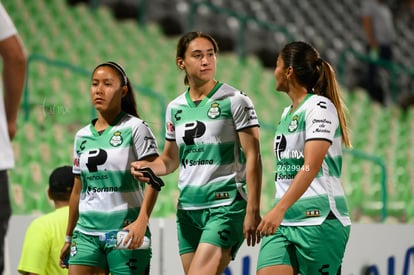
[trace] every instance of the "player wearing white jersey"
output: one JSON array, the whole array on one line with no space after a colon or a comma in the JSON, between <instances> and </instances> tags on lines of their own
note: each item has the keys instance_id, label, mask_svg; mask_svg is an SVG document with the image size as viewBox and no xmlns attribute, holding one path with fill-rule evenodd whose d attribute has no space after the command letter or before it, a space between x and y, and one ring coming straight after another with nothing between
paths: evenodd
<instances>
[{"instance_id":1,"label":"player wearing white jersey","mask_svg":"<svg viewBox=\"0 0 414 275\"><path fill-rule=\"evenodd\" d=\"M178 202L177 223L179 250L184 271L186 275L222 274L227 265L235 256L245 237L248 245L255 245L257 241L256 228L260 221L260 198L262 170L259 141L259 125L253 103L248 96L232 86L215 80L217 44L211 36L200 32L189 32L182 36L177 44L176 65L186 73L184 83L190 87L168 105L166 113L166 141L163 153L154 162L135 162L132 173L140 180L146 180L137 169L148 166L158 175L164 175L172 172L179 167L179 179L178 184L180 191Z\"/></svg>"},{"instance_id":2,"label":"player wearing white jersey","mask_svg":"<svg viewBox=\"0 0 414 275\"><path fill-rule=\"evenodd\" d=\"M157 147L153 134L147 125L140 119L125 113L121 112L112 125L105 129L102 133L98 133L94 127L96 120L78 131L75 138L74 153L75 163L73 169L74 175L79 175L82 182L82 189L80 194L79 211L79 218L75 230L91 235L99 235L106 232L121 229L135 220L138 215L143 198L144 187L133 178L130 172L130 162L157 154Z\"/></svg>"},{"instance_id":3,"label":"player wearing white jersey","mask_svg":"<svg viewBox=\"0 0 414 275\"><path fill-rule=\"evenodd\" d=\"M284 110L276 130L274 145L276 159L275 180L276 188L275 205L263 218L257 229L263 237L257 265L257 275L282 274L286 275L303 274L336 274L340 269L351 225L346 201L340 180L342 160L342 145L351 146L346 126L345 107L340 96L334 72L329 63L321 59L317 50L305 42L291 42L285 46L279 54L274 74L276 81L276 90L286 92L292 101L292 105Z\"/></svg>"},{"instance_id":4,"label":"player wearing white jersey","mask_svg":"<svg viewBox=\"0 0 414 275\"><path fill-rule=\"evenodd\" d=\"M66 257L70 252L69 265L69 274L115 274L119 275L148 274L151 255L151 249L138 249L143 242L145 237L150 238L150 232L148 226L149 218L157 197L158 192L153 188L145 188L144 183L137 182L130 172L130 165L132 161L141 160L151 160L158 156L157 144L152 132L145 122L139 118L136 108L132 87L122 67L114 62L106 62L97 66L92 74L92 81L90 91L91 100L98 113L98 118L94 120L76 133L74 144L74 160L73 171L75 175L75 182L70 201L69 218L66 234L65 244L61 254L61 267L65 266ZM117 244L116 236L119 230L129 231L121 244ZM129 249L117 249L124 246Z\"/></svg>"},{"instance_id":5,"label":"player wearing white jersey","mask_svg":"<svg viewBox=\"0 0 414 275\"><path fill-rule=\"evenodd\" d=\"M306 142L312 140L326 140L331 144L325 156L320 170L299 200L288 209L281 224L293 226L306 225L319 225L324 221L330 212L341 221L344 226L349 225L350 221L346 201L340 180L342 157L342 141L340 127L336 108L328 98L312 94L308 94L303 100L301 104L295 111L291 113L291 105L284 110L280 123L277 127L274 145L276 160L276 202L280 200L289 188L298 172L302 170L306 171L311 169L304 164L304 150Z\"/></svg>"},{"instance_id":6,"label":"player wearing white jersey","mask_svg":"<svg viewBox=\"0 0 414 275\"><path fill-rule=\"evenodd\" d=\"M210 93L200 102L196 105L191 99L187 91L169 104L166 114L167 129L166 134L166 139L177 143L179 150L180 173L178 185L180 190L178 209L200 209L231 204L237 196L247 197L244 189L246 180L245 175L246 162L236 132L246 128L259 126L254 107L249 97L231 86L218 82Z\"/></svg>"}]
</instances>

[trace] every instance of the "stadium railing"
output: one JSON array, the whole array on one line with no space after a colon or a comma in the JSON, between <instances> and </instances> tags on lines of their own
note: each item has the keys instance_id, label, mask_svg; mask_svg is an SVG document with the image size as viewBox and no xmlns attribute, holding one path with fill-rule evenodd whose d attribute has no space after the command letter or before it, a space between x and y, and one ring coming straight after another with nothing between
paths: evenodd
<instances>
[{"instance_id":1,"label":"stadium railing","mask_svg":"<svg viewBox=\"0 0 414 275\"><path fill-rule=\"evenodd\" d=\"M399 75L401 74L405 74L411 77L414 77L414 68L409 68L401 65L395 62L390 61L379 58L375 58L369 55L362 53L356 51L351 49L344 49L340 54L338 65L338 78L341 83L345 83L346 73L347 69L349 57L353 57L365 63L372 63L377 65L386 69L390 72L391 76L390 81L390 88L393 102L397 102L398 89L399 89L398 85Z\"/></svg>"},{"instance_id":2,"label":"stadium railing","mask_svg":"<svg viewBox=\"0 0 414 275\"><path fill-rule=\"evenodd\" d=\"M26 77L26 81L24 89L23 100L22 99L24 118L26 122L29 118L30 108L29 100L30 94L30 68L34 62L39 62L47 64L48 66L52 66L67 70L85 77L90 77L91 72L79 66L74 65L60 60L52 59L40 54L33 53L28 56L28 68ZM164 97L149 87L133 84L134 90L143 92L147 96L153 98L157 101L160 106L160 111L159 115L163 126L164 124L164 111L166 108L166 102ZM165 128L161 126L161 136L165 136ZM91 117L95 114L95 110L93 106L91 106ZM160 144L161 149L164 144Z\"/></svg>"},{"instance_id":3,"label":"stadium railing","mask_svg":"<svg viewBox=\"0 0 414 275\"><path fill-rule=\"evenodd\" d=\"M286 36L287 41L293 41L294 39L293 35L290 33L286 27L281 25L265 21L263 21L251 16L242 15L238 13L233 10L221 7L218 6L206 1L195 1L190 4L190 9L188 13L187 20L187 29L193 29L195 18L197 15L197 11L199 7L206 7L212 11L218 13L226 15L236 19L239 23L239 27L237 36L236 51L242 62L244 60L247 54L246 49L246 31L248 23L252 22L256 24L260 28L264 30L275 32L279 32Z\"/></svg>"}]
</instances>

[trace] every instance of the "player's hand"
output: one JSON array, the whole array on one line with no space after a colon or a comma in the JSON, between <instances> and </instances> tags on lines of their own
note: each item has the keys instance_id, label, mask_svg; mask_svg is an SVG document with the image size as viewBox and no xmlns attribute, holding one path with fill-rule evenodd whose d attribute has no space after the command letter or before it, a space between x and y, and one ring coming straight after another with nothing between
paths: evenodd
<instances>
[{"instance_id":1,"label":"player's hand","mask_svg":"<svg viewBox=\"0 0 414 275\"><path fill-rule=\"evenodd\" d=\"M134 177L137 180L143 182L149 183L150 179L148 176L144 175L143 171L141 169L145 167L149 167L148 164L148 162L144 161L136 161L131 163L131 173Z\"/></svg>"},{"instance_id":2,"label":"player's hand","mask_svg":"<svg viewBox=\"0 0 414 275\"><path fill-rule=\"evenodd\" d=\"M257 211L247 210L244 222L244 235L248 246L254 246L260 242L261 238L261 236L257 234L257 227L259 224L261 220L261 218L258 209Z\"/></svg>"},{"instance_id":3,"label":"player's hand","mask_svg":"<svg viewBox=\"0 0 414 275\"><path fill-rule=\"evenodd\" d=\"M123 239L124 245L130 242L128 249L135 249L141 246L144 240L144 238L147 226L147 223L141 223L141 222L137 220L122 229L129 232L128 233Z\"/></svg>"},{"instance_id":4,"label":"player's hand","mask_svg":"<svg viewBox=\"0 0 414 275\"><path fill-rule=\"evenodd\" d=\"M165 185L162 179L155 175L155 174L150 167L141 167L141 165L135 165L131 164L131 172L136 179L140 181L148 183L153 188L158 191L160 191L163 186Z\"/></svg>"},{"instance_id":5,"label":"player's hand","mask_svg":"<svg viewBox=\"0 0 414 275\"><path fill-rule=\"evenodd\" d=\"M70 249L71 243L69 242L65 242L64 245L61 250L59 261L59 266L62 268L69 268L68 261L70 254Z\"/></svg>"},{"instance_id":6,"label":"player's hand","mask_svg":"<svg viewBox=\"0 0 414 275\"><path fill-rule=\"evenodd\" d=\"M263 217L260 223L257 228L257 234L261 236L261 237L266 236L274 235L283 219L284 215L284 214L279 211L274 207L265 215Z\"/></svg>"}]
</instances>

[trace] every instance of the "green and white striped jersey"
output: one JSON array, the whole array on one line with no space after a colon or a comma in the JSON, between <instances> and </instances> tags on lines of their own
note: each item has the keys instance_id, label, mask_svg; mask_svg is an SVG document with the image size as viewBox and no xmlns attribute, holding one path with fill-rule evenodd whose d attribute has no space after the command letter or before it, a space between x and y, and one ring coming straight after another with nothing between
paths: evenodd
<instances>
[{"instance_id":1,"label":"green and white striped jersey","mask_svg":"<svg viewBox=\"0 0 414 275\"><path fill-rule=\"evenodd\" d=\"M331 144L325 157L319 172L301 198L287 210L282 225L298 226L303 225L319 225L324 221L331 210L344 226L350 224L350 220L345 196L340 180L342 165L342 140L338 115L335 106L327 97L309 94L295 111L291 113L291 106L284 109L281 119L276 131L274 145L276 160L276 172L275 176L276 192L276 202L283 196L291 184L298 171L308 169L304 165L304 146L306 141L318 139L328 140Z\"/></svg>"},{"instance_id":2,"label":"green and white striped jersey","mask_svg":"<svg viewBox=\"0 0 414 275\"><path fill-rule=\"evenodd\" d=\"M244 189L246 180L246 161L236 132L249 127L258 127L259 125L255 110L252 102L248 96L235 88L223 83L218 82L212 91L197 106L191 99L187 91L168 104L166 115L166 139L170 141L176 141L179 150L180 168L178 187L180 191L178 203L178 209L200 209L231 204L238 192L245 197Z\"/></svg>"},{"instance_id":3,"label":"green and white striped jersey","mask_svg":"<svg viewBox=\"0 0 414 275\"><path fill-rule=\"evenodd\" d=\"M74 160L73 173L81 176L82 186L79 205L79 218L75 229L87 234L96 235L105 232L120 229L132 222L137 218L143 198L144 184L136 181L130 171L130 163L148 156L158 154L157 144L153 134L149 127L140 119L125 113L121 113L112 126L109 127L99 134L93 125L95 121L81 129L76 133L74 144Z\"/></svg>"}]
</instances>

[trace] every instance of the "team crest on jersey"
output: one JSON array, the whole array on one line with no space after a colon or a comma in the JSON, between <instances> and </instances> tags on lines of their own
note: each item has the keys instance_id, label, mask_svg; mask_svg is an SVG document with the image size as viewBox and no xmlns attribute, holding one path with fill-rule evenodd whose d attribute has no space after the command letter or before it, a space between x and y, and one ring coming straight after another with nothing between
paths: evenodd
<instances>
[{"instance_id":1,"label":"team crest on jersey","mask_svg":"<svg viewBox=\"0 0 414 275\"><path fill-rule=\"evenodd\" d=\"M292 119L292 120L289 125L288 128L289 132L294 132L298 127L298 117L296 114Z\"/></svg>"},{"instance_id":2,"label":"team crest on jersey","mask_svg":"<svg viewBox=\"0 0 414 275\"><path fill-rule=\"evenodd\" d=\"M221 110L218 103L214 102L215 103L212 103L208 112L208 117L209 117L213 119L214 119L220 116L221 112Z\"/></svg>"},{"instance_id":3,"label":"team crest on jersey","mask_svg":"<svg viewBox=\"0 0 414 275\"><path fill-rule=\"evenodd\" d=\"M70 256L72 257L76 255L77 253L77 245L75 241L72 241L70 248Z\"/></svg>"},{"instance_id":4,"label":"team crest on jersey","mask_svg":"<svg viewBox=\"0 0 414 275\"><path fill-rule=\"evenodd\" d=\"M115 131L110 141L110 144L115 147L116 147L122 144L123 140L122 135L121 137L121 132L119 131Z\"/></svg>"}]
</instances>

